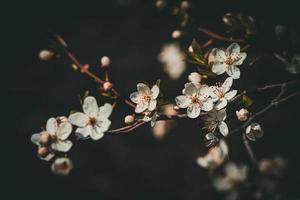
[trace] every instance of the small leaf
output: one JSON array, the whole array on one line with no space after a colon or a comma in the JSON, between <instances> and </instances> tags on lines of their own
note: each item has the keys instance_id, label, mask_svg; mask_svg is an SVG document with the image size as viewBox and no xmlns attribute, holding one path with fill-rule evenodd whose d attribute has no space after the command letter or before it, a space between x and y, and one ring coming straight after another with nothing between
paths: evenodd
<instances>
[{"instance_id":1,"label":"small leaf","mask_svg":"<svg viewBox=\"0 0 300 200\"><path fill-rule=\"evenodd\" d=\"M162 80L158 79L155 84L159 87L160 87L161 81Z\"/></svg>"},{"instance_id":2,"label":"small leaf","mask_svg":"<svg viewBox=\"0 0 300 200\"><path fill-rule=\"evenodd\" d=\"M244 106L249 107L253 104L253 100L249 97L245 95L243 95L241 101L241 102Z\"/></svg>"},{"instance_id":3,"label":"small leaf","mask_svg":"<svg viewBox=\"0 0 300 200\"><path fill-rule=\"evenodd\" d=\"M198 54L203 54L202 49L201 51L201 47L198 42L194 39L193 40L191 46L192 46L193 52L193 53Z\"/></svg>"},{"instance_id":4,"label":"small leaf","mask_svg":"<svg viewBox=\"0 0 300 200\"><path fill-rule=\"evenodd\" d=\"M88 95L89 97L89 90L87 90L84 92L83 99L85 99Z\"/></svg>"},{"instance_id":5,"label":"small leaf","mask_svg":"<svg viewBox=\"0 0 300 200\"><path fill-rule=\"evenodd\" d=\"M72 63L72 68L76 71L77 71L79 67L77 65L73 64Z\"/></svg>"},{"instance_id":6,"label":"small leaf","mask_svg":"<svg viewBox=\"0 0 300 200\"><path fill-rule=\"evenodd\" d=\"M111 96L108 94L110 93L103 92L102 91L101 95L107 97Z\"/></svg>"}]
</instances>

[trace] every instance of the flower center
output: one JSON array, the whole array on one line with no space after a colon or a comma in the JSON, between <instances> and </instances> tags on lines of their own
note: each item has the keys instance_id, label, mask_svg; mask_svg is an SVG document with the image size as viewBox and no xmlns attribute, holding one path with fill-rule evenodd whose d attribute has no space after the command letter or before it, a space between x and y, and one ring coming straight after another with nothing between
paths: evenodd
<instances>
[{"instance_id":1,"label":"flower center","mask_svg":"<svg viewBox=\"0 0 300 200\"><path fill-rule=\"evenodd\" d=\"M151 96L150 95L146 95L143 97L145 101L149 102L151 100Z\"/></svg>"},{"instance_id":2,"label":"flower center","mask_svg":"<svg viewBox=\"0 0 300 200\"><path fill-rule=\"evenodd\" d=\"M200 104L201 103L199 99L198 95L193 95L192 98L192 103L197 104L195 103Z\"/></svg>"},{"instance_id":3,"label":"flower center","mask_svg":"<svg viewBox=\"0 0 300 200\"><path fill-rule=\"evenodd\" d=\"M97 122L98 121L94 118L90 118L89 124L93 126L95 126Z\"/></svg>"},{"instance_id":4,"label":"flower center","mask_svg":"<svg viewBox=\"0 0 300 200\"><path fill-rule=\"evenodd\" d=\"M231 56L228 56L225 63L228 65L232 65L234 61L234 58L233 60Z\"/></svg>"}]
</instances>

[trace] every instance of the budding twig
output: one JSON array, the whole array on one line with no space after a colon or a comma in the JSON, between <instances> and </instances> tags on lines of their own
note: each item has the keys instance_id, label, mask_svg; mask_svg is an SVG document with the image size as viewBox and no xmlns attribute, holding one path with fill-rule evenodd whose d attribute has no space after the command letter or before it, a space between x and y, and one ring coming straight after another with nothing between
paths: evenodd
<instances>
[{"instance_id":1,"label":"budding twig","mask_svg":"<svg viewBox=\"0 0 300 200\"><path fill-rule=\"evenodd\" d=\"M198 30L203 33L210 36L211 37L218 40L229 42L246 42L242 39L240 39L228 38L226 37L210 31L204 28L199 27Z\"/></svg>"}]
</instances>

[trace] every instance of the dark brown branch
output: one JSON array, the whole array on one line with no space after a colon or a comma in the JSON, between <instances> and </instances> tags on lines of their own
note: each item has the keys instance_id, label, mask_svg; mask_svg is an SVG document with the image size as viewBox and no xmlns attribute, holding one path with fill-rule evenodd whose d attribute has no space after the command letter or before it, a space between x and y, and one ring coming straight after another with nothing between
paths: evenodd
<instances>
[{"instance_id":1,"label":"dark brown branch","mask_svg":"<svg viewBox=\"0 0 300 200\"><path fill-rule=\"evenodd\" d=\"M242 39L240 39L228 38L226 37L210 31L206 29L199 27L201 28L198 28L199 31L215 39L228 42L246 42Z\"/></svg>"}]
</instances>

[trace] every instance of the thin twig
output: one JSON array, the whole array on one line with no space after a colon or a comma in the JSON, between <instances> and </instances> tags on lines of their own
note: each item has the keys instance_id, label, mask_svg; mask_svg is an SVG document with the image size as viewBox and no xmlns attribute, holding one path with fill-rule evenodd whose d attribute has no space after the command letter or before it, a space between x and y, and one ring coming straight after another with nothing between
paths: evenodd
<instances>
[{"instance_id":1,"label":"thin twig","mask_svg":"<svg viewBox=\"0 0 300 200\"><path fill-rule=\"evenodd\" d=\"M226 37L210 31L206 29L199 27L198 30L203 33L210 36L211 37L218 40L230 42L246 42L242 39L240 39L228 38Z\"/></svg>"}]
</instances>

